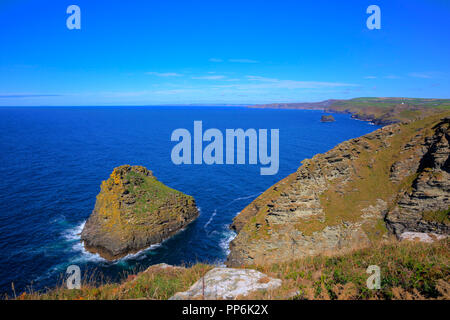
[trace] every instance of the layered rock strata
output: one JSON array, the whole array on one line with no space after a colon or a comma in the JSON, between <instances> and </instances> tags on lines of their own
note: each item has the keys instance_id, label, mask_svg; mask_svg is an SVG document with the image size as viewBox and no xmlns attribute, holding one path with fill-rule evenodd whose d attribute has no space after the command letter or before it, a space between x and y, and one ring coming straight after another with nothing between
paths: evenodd
<instances>
[{"instance_id":1,"label":"layered rock strata","mask_svg":"<svg viewBox=\"0 0 450 320\"><path fill-rule=\"evenodd\" d=\"M388 238L393 234L399 236L405 232L432 232L438 234L449 234L450 183L449 170L449 134L450 118L439 115L412 122L389 125L362 137L343 142L328 152L303 161L298 170L270 188L246 207L234 220L231 227L237 232L237 236L230 244L230 252L226 264L234 266L286 261L309 255L338 252L366 246Z\"/></svg>"}]
</instances>

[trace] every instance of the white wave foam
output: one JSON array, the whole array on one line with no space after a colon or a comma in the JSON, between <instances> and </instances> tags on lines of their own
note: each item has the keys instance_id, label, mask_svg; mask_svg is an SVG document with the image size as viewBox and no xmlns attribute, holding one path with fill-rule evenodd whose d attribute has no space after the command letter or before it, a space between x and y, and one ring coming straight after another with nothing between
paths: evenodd
<instances>
[{"instance_id":1,"label":"white wave foam","mask_svg":"<svg viewBox=\"0 0 450 320\"><path fill-rule=\"evenodd\" d=\"M259 195L263 193L261 192L259 192L259 193L244 197L239 197L231 201L230 204L240 200L250 199L251 198L259 196Z\"/></svg>"},{"instance_id":2,"label":"white wave foam","mask_svg":"<svg viewBox=\"0 0 450 320\"><path fill-rule=\"evenodd\" d=\"M50 224L61 224L65 222L66 222L66 218L65 215L61 214L57 216L52 218L50 221Z\"/></svg>"},{"instance_id":3,"label":"white wave foam","mask_svg":"<svg viewBox=\"0 0 450 320\"><path fill-rule=\"evenodd\" d=\"M157 243L159 244L154 244L149 247L139 251L135 253L129 254L121 258L114 261L114 264L120 263L121 261L125 261L131 259L139 259L141 256L144 257L143 255L144 253L155 249L162 246L162 243Z\"/></svg>"},{"instance_id":4,"label":"white wave foam","mask_svg":"<svg viewBox=\"0 0 450 320\"><path fill-rule=\"evenodd\" d=\"M80 254L80 255L73 260L74 264L76 262L107 262L107 260L103 258L98 254L96 253L92 253L86 250L83 243L80 241L73 245L72 249Z\"/></svg>"},{"instance_id":5,"label":"white wave foam","mask_svg":"<svg viewBox=\"0 0 450 320\"><path fill-rule=\"evenodd\" d=\"M217 214L217 210L215 209L213 213L209 219L204 226L204 229L206 229L216 215Z\"/></svg>"},{"instance_id":6,"label":"white wave foam","mask_svg":"<svg viewBox=\"0 0 450 320\"><path fill-rule=\"evenodd\" d=\"M90 253L85 249L83 244L81 240L81 233L85 225L86 220L81 223L73 228L66 230L63 234L64 239L68 242L73 244L72 246L72 250L80 254L79 256L75 257L72 261L73 263L92 262L106 262L107 260L102 258L99 254Z\"/></svg>"},{"instance_id":7,"label":"white wave foam","mask_svg":"<svg viewBox=\"0 0 450 320\"><path fill-rule=\"evenodd\" d=\"M92 253L86 250L82 241L81 240L81 233L85 225L86 221L83 221L82 223L73 228L67 230L62 234L66 241L73 243L72 250L79 253L79 256L72 260L73 263L80 262L78 263L87 262L110 262L103 258L97 253ZM113 264L116 264L126 260L139 258L144 253L155 249L163 245L164 242L171 238L163 240L161 243L151 245L148 247L135 253L127 255L119 259L112 261ZM186 228L186 227L179 230L176 234L182 233Z\"/></svg>"},{"instance_id":8,"label":"white wave foam","mask_svg":"<svg viewBox=\"0 0 450 320\"><path fill-rule=\"evenodd\" d=\"M219 243L219 245L225 253L226 256L228 256L230 252L229 245L231 241L235 238L237 234L233 231L229 229L227 225L226 227L227 229L224 231L223 236L224 236L222 240Z\"/></svg>"},{"instance_id":9,"label":"white wave foam","mask_svg":"<svg viewBox=\"0 0 450 320\"><path fill-rule=\"evenodd\" d=\"M63 235L64 238L69 241L77 241L81 239L81 233L85 225L86 221L86 220L79 225L66 231Z\"/></svg>"},{"instance_id":10,"label":"white wave foam","mask_svg":"<svg viewBox=\"0 0 450 320\"><path fill-rule=\"evenodd\" d=\"M177 235L178 235L186 230L187 226L185 226L185 227L176 232L174 235L166 239L159 243L151 245L150 246L135 253L131 254L129 254L117 260L114 260L114 263L117 263L121 261L130 259L134 259L140 256L144 253L155 249L161 247L165 242L169 240L173 237Z\"/></svg>"}]
</instances>

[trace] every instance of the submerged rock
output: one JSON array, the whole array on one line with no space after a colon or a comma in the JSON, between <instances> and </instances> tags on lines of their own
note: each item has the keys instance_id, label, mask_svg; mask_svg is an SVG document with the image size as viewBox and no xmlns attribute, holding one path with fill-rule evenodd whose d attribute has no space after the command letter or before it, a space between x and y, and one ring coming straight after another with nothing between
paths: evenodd
<instances>
[{"instance_id":1,"label":"submerged rock","mask_svg":"<svg viewBox=\"0 0 450 320\"><path fill-rule=\"evenodd\" d=\"M239 296L243 297L253 292L261 290L268 290L278 288L282 282L280 279L271 278L261 272L251 269L216 268L214 268L204 275L205 276L192 285L188 291L176 293L170 300L180 300L203 299L211 300L216 299L234 299Z\"/></svg>"},{"instance_id":2,"label":"submerged rock","mask_svg":"<svg viewBox=\"0 0 450 320\"><path fill-rule=\"evenodd\" d=\"M195 201L192 197L170 188L157 180L149 170L142 166L134 166L124 165L114 169L109 179L102 182L101 190L97 197L95 208L87 221L81 234L81 238L87 250L93 253L97 253L102 257L108 260L115 260L131 253L135 253L152 245L159 243L173 235L194 220L198 215Z\"/></svg>"}]
</instances>

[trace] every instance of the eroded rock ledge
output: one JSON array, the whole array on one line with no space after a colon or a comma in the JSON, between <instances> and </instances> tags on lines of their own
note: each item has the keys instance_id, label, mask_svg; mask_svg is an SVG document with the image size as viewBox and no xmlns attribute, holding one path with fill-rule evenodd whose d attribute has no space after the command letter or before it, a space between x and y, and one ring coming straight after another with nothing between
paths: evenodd
<instances>
[{"instance_id":1,"label":"eroded rock ledge","mask_svg":"<svg viewBox=\"0 0 450 320\"><path fill-rule=\"evenodd\" d=\"M166 186L157 180L149 170L141 166L134 166L124 165L114 169L108 180L102 182L100 194L98 194L94 210L85 225L81 235L81 239L86 249L91 252L96 253L108 260L114 260L146 248L154 244L159 243L173 235L195 219L199 215L193 198Z\"/></svg>"},{"instance_id":2,"label":"eroded rock ledge","mask_svg":"<svg viewBox=\"0 0 450 320\"><path fill-rule=\"evenodd\" d=\"M226 264L232 266L279 262L322 253L334 253L367 246L390 237L393 233L398 236L405 232L432 232L438 234L449 234L450 187L449 164L449 134L450 118L441 114L413 122L389 125L365 136L344 142L328 152L303 161L303 165L297 171L271 187L251 203L234 219L232 227L239 235L230 243L230 252Z\"/></svg>"}]
</instances>

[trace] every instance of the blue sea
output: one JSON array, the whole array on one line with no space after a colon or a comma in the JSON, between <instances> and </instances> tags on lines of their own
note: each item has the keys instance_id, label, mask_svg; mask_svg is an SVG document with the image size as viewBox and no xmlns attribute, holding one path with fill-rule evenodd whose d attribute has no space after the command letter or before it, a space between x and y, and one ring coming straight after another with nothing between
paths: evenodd
<instances>
[{"instance_id":1,"label":"blue sea","mask_svg":"<svg viewBox=\"0 0 450 320\"><path fill-rule=\"evenodd\" d=\"M188 264L199 262L223 264L227 255L229 242L235 235L228 229L232 220L241 210L266 189L298 168L302 160L328 150L343 141L366 134L378 128L366 122L354 120L347 114L334 114L336 123L320 123L321 111L254 109L239 107L71 107L57 108L35 107L31 108L0 108L0 293L12 295L11 284L13 282L17 294L27 289L42 290L60 283L67 266L74 264L80 266L83 275L94 271L113 281L121 279L125 274L142 270L155 263ZM109 262L84 250L79 235L86 220L92 212L101 182L108 178L114 167L125 164L142 165L150 169L158 179L167 185L195 197L200 213L199 218L174 237L148 249L114 262ZM225 129L279 129L280 165L278 174L271 176L260 176L260 165L174 165L171 160L171 150L176 143L170 140L172 130L184 127L192 132L195 119L203 121L203 129L218 128L225 134Z\"/></svg>"}]
</instances>

